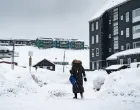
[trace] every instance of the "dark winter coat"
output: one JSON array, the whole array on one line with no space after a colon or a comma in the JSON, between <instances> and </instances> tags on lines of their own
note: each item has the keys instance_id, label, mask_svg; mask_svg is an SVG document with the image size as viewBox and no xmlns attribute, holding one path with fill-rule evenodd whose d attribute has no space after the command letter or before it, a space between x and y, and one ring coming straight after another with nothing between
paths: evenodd
<instances>
[{"instance_id":1,"label":"dark winter coat","mask_svg":"<svg viewBox=\"0 0 140 110\"><path fill-rule=\"evenodd\" d=\"M75 77L76 81L76 85L73 85L73 93L83 93L84 92L83 81L83 75L85 78L85 71L83 67L80 63L76 63L72 65L72 69L70 71L71 74Z\"/></svg>"}]
</instances>

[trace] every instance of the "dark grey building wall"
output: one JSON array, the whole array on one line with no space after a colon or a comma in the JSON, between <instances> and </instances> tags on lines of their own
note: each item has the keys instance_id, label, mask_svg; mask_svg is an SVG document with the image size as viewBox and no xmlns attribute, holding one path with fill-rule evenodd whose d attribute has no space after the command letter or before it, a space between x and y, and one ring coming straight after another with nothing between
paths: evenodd
<instances>
[{"instance_id":1,"label":"dark grey building wall","mask_svg":"<svg viewBox=\"0 0 140 110\"><path fill-rule=\"evenodd\" d=\"M102 61L104 60L111 55L115 53L114 47L114 43L113 26L113 9L118 8L118 35L119 41L118 39L119 49L117 50L118 52L123 51L121 48L122 44L124 46L124 50L126 50L126 44L129 43L130 43L130 47L132 50L133 46L133 42L137 42L140 41L140 38L134 39L133 40L133 36L132 32L133 26L140 24L140 21L135 23L132 23L132 11L138 8L140 8L140 0L128 0L128 1L118 5L112 8L107 11L99 18L89 23L89 35L90 53L90 69L92 69L92 65L91 62L95 61ZM97 31L91 31L91 25L92 23L96 24L96 21L98 20L100 25L99 26L99 30ZM95 57L92 58L92 49L98 48L99 46L100 50L100 56L98 57L96 57L96 53L95 52ZM96 34L100 34L99 35L100 40L98 44L94 43L93 45L92 42L92 36L96 36ZM126 13L129 12L129 22L126 22ZM129 37L126 37L126 28L129 28ZM101 62L100 66L102 66L101 68L106 65L105 64L104 62ZM123 15L123 20L121 20L121 16ZM121 35L121 31L123 30L123 35ZM109 34L111 34L111 38L109 38ZM111 20L111 23L109 23L109 20ZM109 48L111 48L111 51L109 51ZM95 25L94 28L95 30Z\"/></svg>"}]
</instances>

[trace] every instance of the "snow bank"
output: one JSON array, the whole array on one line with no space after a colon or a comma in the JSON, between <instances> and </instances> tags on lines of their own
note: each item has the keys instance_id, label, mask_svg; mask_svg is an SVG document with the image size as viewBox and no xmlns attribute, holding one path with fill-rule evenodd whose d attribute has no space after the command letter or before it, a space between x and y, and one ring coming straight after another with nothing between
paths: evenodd
<instances>
[{"instance_id":1,"label":"snow bank","mask_svg":"<svg viewBox=\"0 0 140 110\"><path fill-rule=\"evenodd\" d=\"M0 96L20 96L22 93L22 95L26 95L32 93L36 93L37 91L38 86L37 85L32 78L30 74L27 69L26 69L19 67L15 66L15 70L11 70L10 67L11 69L11 65L5 64L1 64L0 67L1 72L0 73Z\"/></svg>"},{"instance_id":2,"label":"snow bank","mask_svg":"<svg viewBox=\"0 0 140 110\"><path fill-rule=\"evenodd\" d=\"M115 72L109 75L106 79L103 86L102 87L100 91L100 95L104 96L109 95L117 96L132 97L140 97L140 79L139 81L140 77L140 68L129 68L131 69L127 69Z\"/></svg>"}]
</instances>

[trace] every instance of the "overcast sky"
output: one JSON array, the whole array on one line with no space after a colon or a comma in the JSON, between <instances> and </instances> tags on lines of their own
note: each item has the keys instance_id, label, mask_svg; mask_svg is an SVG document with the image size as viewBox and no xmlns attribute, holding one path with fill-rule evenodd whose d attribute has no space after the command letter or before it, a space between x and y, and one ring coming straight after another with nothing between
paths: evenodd
<instances>
[{"instance_id":1,"label":"overcast sky","mask_svg":"<svg viewBox=\"0 0 140 110\"><path fill-rule=\"evenodd\" d=\"M100 9L102 5L107 1L105 0L0 0L0 38L22 38L35 39L38 37L47 37L56 38L54 37L61 38L77 38L83 40L87 43L89 42L88 21L94 14L96 11Z\"/></svg>"}]
</instances>

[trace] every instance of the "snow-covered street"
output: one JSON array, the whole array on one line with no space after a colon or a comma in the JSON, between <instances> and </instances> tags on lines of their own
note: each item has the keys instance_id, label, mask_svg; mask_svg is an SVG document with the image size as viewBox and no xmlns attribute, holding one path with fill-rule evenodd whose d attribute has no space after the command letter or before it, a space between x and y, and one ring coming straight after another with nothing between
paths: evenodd
<instances>
[{"instance_id":1,"label":"snow-covered street","mask_svg":"<svg viewBox=\"0 0 140 110\"><path fill-rule=\"evenodd\" d=\"M140 68L132 68L123 70L116 72L109 75L104 71L102 70L90 72L86 72L87 78L87 82L84 82L85 93L84 94L84 99L81 99L79 94L77 99L73 99L72 86L68 80L70 75L69 72L71 65L66 66L64 74L62 71L62 66L56 66L56 71L52 71L44 69L39 69L36 71L33 67L30 75L27 61L23 60L23 53L27 53L27 48L24 47L19 53L22 57L19 57L20 61L20 65L28 67L24 68L20 66L15 66L15 70L11 70L11 65L5 64L0 64L0 110L80 110L135 110L139 110L140 106L140 87L139 83L140 75ZM88 55L84 49L85 54L83 55L79 53L75 56L81 55L81 60L86 64L85 60ZM40 54L44 55L42 58L45 56L42 52L47 50L41 50L39 54L38 49L34 50L34 54L38 54L41 58ZM37 82L37 84L33 79L33 75ZM100 91L96 91L97 88L100 88ZM70 55L67 59L71 60ZM72 51L71 53L72 57L73 55ZM50 54L51 58L53 56Z\"/></svg>"}]
</instances>

